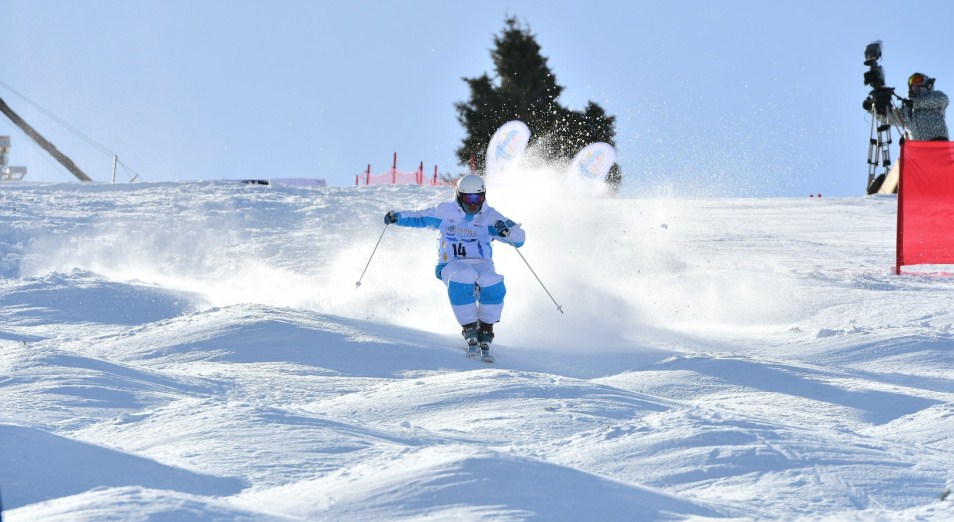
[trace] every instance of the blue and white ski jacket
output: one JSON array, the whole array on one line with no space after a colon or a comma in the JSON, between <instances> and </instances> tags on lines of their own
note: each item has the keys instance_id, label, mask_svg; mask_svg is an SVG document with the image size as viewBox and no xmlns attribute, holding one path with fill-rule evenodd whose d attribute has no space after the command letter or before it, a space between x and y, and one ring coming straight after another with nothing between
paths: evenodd
<instances>
[{"instance_id":1,"label":"blue and white ski jacket","mask_svg":"<svg viewBox=\"0 0 954 522\"><path fill-rule=\"evenodd\" d=\"M507 218L485 203L477 214L469 215L455 201L441 203L435 207L417 211L397 211L397 225L418 228L429 228L439 230L441 235L438 241L438 275L442 267L452 261L466 259L481 260L492 260L492 249L491 242L494 240L506 242L518 248L525 243L525 232L520 225ZM503 221L509 228L508 237L501 237L494 226L497 221Z\"/></svg>"}]
</instances>

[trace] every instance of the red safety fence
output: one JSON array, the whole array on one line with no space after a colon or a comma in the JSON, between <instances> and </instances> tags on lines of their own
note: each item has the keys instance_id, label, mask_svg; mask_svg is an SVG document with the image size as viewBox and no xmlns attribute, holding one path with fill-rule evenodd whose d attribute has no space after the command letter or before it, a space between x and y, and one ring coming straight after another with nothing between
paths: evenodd
<instances>
[{"instance_id":1,"label":"red safety fence","mask_svg":"<svg viewBox=\"0 0 954 522\"><path fill-rule=\"evenodd\" d=\"M925 264L954 265L954 183L954 143L943 141L917 141L905 140L901 147L897 220L896 273L900 275L902 266Z\"/></svg>"},{"instance_id":2,"label":"red safety fence","mask_svg":"<svg viewBox=\"0 0 954 522\"><path fill-rule=\"evenodd\" d=\"M438 168L435 164L433 176L425 176L423 169L423 162L421 162L417 170L409 172L402 172L397 170L397 153L394 153L394 160L391 168L381 174L372 174L370 163L365 172L355 176L355 186L406 184L427 185L439 185L438 176L437 172Z\"/></svg>"}]
</instances>

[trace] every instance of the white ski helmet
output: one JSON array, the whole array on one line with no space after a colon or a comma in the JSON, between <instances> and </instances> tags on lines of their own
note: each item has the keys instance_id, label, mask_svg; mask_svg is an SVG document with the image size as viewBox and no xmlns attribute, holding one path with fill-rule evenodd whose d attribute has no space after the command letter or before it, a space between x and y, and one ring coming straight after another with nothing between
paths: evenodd
<instances>
[{"instance_id":1,"label":"white ski helmet","mask_svg":"<svg viewBox=\"0 0 954 522\"><path fill-rule=\"evenodd\" d=\"M485 200L486 192L484 181L480 176L473 174L469 174L462 177L457 184L457 200L462 209L469 214L475 214L480 211Z\"/></svg>"}]
</instances>

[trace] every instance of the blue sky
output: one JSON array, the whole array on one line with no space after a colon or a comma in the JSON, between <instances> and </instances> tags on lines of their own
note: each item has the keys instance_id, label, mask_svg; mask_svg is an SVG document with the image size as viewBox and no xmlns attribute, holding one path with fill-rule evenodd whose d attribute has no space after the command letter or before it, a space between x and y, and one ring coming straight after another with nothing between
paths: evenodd
<instances>
[{"instance_id":1,"label":"blue sky","mask_svg":"<svg viewBox=\"0 0 954 522\"><path fill-rule=\"evenodd\" d=\"M241 1L0 0L0 80L113 152L146 181L296 177L321 177L333 186L347 186L370 163L374 172L384 172L397 151L400 170L412 170L423 160L426 171L460 172L454 153L464 135L453 106L470 94L461 78L492 72L489 50L507 15L514 15L530 27L564 91L560 103L578 110L590 99L617 116L618 157L628 193L703 196L863 195L870 123L860 106L869 89L863 83L863 49L871 40L883 40L887 84L901 87L915 69L937 78L937 88L954 94L952 3L701 1L678 2L556 1ZM110 180L112 159L1 85L3 99L98 182ZM0 118L0 133L13 136L12 164L29 167L28 179L40 182L75 180L5 118Z\"/></svg>"}]
</instances>

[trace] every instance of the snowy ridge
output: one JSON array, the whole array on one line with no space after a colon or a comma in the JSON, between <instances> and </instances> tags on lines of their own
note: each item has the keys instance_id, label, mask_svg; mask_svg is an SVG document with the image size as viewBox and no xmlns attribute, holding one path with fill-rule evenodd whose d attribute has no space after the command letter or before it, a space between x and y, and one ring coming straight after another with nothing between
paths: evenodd
<instances>
[{"instance_id":1,"label":"snowy ridge","mask_svg":"<svg viewBox=\"0 0 954 522\"><path fill-rule=\"evenodd\" d=\"M381 216L389 208L418 208L449 197L447 188L387 187L341 189L204 183L6 186L0 192L0 483L5 520L511 520L794 519L951 519L954 508L938 499L954 478L954 362L950 278L892 275L895 198L700 200L644 199L576 199L529 171L520 179L489 189L489 203L523 223L529 238L522 251L568 313L559 315L520 259L501 245L495 254L509 290L493 368L467 359L441 286L433 276L434 234L389 228L359 290L353 286L383 226Z\"/></svg>"}]
</instances>

